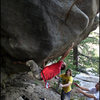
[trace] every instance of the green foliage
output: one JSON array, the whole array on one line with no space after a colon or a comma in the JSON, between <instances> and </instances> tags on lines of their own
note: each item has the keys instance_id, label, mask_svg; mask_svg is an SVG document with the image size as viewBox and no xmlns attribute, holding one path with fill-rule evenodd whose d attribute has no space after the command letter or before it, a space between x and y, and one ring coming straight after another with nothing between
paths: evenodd
<instances>
[{"instance_id":1,"label":"green foliage","mask_svg":"<svg viewBox=\"0 0 100 100\"><path fill-rule=\"evenodd\" d=\"M79 67L81 68L82 67L89 68L93 69L91 71L92 73L96 73L97 74L98 73L99 75L99 56L96 50L97 50L97 48L99 45L99 37L97 33L92 32L86 39L82 41L78 47L79 51Z\"/></svg>"},{"instance_id":2,"label":"green foliage","mask_svg":"<svg viewBox=\"0 0 100 100\"><path fill-rule=\"evenodd\" d=\"M73 65L74 60L73 62L73 50L71 50L71 51L68 55L64 60L67 65L67 68L65 69L70 68L72 71L73 76L76 76L74 75L78 74L80 73L76 71L79 69L83 70L84 73L86 70L86 68L91 68L91 72L97 74L99 74L99 56L96 50L98 49L96 47L100 46L99 45L99 38L98 33L92 32L91 33L85 40L83 40L78 46L78 53L79 51L78 56L78 67L77 69L75 65ZM59 58L54 61L57 62L60 58L59 56ZM62 71L62 73L66 72L64 71L66 70Z\"/></svg>"},{"instance_id":3,"label":"green foliage","mask_svg":"<svg viewBox=\"0 0 100 100\"><path fill-rule=\"evenodd\" d=\"M99 34L95 32L91 32L89 36L84 40L81 42L81 45L86 43L90 43L97 44L99 43L98 39L99 41L99 35L98 37Z\"/></svg>"},{"instance_id":4,"label":"green foliage","mask_svg":"<svg viewBox=\"0 0 100 100\"><path fill-rule=\"evenodd\" d=\"M77 70L76 65L73 65L73 51L72 49L68 56L64 59L64 62L66 62L67 66L66 70L67 69L71 69L72 71L72 76L75 77L77 73L78 75L79 73Z\"/></svg>"}]
</instances>

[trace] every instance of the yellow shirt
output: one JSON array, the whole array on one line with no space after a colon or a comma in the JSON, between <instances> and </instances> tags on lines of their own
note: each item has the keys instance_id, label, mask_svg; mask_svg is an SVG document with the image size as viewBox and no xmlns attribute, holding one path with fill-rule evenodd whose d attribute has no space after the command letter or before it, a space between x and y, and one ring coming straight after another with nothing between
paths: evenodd
<instances>
[{"instance_id":1,"label":"yellow shirt","mask_svg":"<svg viewBox=\"0 0 100 100\"><path fill-rule=\"evenodd\" d=\"M60 76L62 80L62 84L68 84L69 82L72 83L73 81L73 77L71 76L66 76L65 74L61 74ZM71 90L71 85L67 86L69 87L63 87L64 92L67 93L71 91L72 89Z\"/></svg>"}]
</instances>

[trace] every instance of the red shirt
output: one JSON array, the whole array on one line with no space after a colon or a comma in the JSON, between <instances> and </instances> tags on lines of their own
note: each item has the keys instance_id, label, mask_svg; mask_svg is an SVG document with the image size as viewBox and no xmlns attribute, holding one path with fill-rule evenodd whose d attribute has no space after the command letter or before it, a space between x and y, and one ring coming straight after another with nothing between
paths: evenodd
<instances>
[{"instance_id":1,"label":"red shirt","mask_svg":"<svg viewBox=\"0 0 100 100\"><path fill-rule=\"evenodd\" d=\"M63 64L63 61L59 61L59 62L53 64L45 67L44 68L41 73L41 76L45 82L45 80L50 80L51 79L60 73L62 64Z\"/></svg>"}]
</instances>

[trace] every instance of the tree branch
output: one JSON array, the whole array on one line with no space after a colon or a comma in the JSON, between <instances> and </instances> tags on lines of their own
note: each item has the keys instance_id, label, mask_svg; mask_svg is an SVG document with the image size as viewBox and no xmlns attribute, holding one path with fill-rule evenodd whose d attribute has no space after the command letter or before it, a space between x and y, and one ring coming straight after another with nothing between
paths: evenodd
<instances>
[{"instance_id":1,"label":"tree branch","mask_svg":"<svg viewBox=\"0 0 100 100\"><path fill-rule=\"evenodd\" d=\"M78 55L84 56L85 57L93 61L98 62L100 61L98 60L97 60L93 57L87 56L79 52L78 51Z\"/></svg>"}]
</instances>

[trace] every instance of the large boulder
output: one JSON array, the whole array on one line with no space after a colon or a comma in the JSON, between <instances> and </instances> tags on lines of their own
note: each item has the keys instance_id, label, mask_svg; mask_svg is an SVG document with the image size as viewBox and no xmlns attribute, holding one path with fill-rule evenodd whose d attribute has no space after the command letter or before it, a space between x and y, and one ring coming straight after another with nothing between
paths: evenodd
<instances>
[{"instance_id":1,"label":"large boulder","mask_svg":"<svg viewBox=\"0 0 100 100\"><path fill-rule=\"evenodd\" d=\"M72 42L74 42L76 46L78 44L89 35L89 33L95 29L97 29L96 28L98 24L98 20L97 16L99 5L99 0L48 0L1 0L1 55L2 71L8 73L8 74L28 71L31 69L30 68L26 66L25 62L29 60L31 60L35 61L37 65L41 66L43 61L44 60L48 61L48 60L57 58L58 57L64 54L65 51L71 46Z\"/></svg>"},{"instance_id":2,"label":"large boulder","mask_svg":"<svg viewBox=\"0 0 100 100\"><path fill-rule=\"evenodd\" d=\"M32 75L36 78L38 77L40 72L37 68L41 68L41 66L44 60L49 61L50 59L54 59L58 57L63 55L66 50L71 46L72 42L74 42L76 46L78 44L88 36L90 32L94 30L97 26L99 21L97 16L99 5L99 0L1 0L1 62L0 60L1 66L1 96L2 100L39 100L40 97L47 98L47 100L58 100L60 99L60 95L56 94L56 96L54 92L45 89L44 90L43 85L40 87L34 85L30 85L30 78L26 79L27 77L28 76L22 77L22 76L31 70L36 75ZM25 99L26 96L29 99ZM18 79L17 78L16 80L17 76L19 76Z\"/></svg>"}]
</instances>

